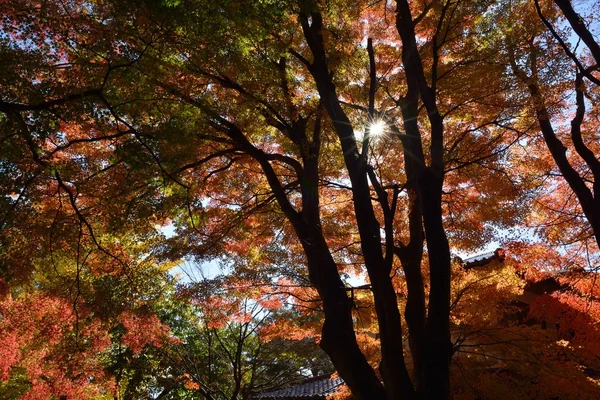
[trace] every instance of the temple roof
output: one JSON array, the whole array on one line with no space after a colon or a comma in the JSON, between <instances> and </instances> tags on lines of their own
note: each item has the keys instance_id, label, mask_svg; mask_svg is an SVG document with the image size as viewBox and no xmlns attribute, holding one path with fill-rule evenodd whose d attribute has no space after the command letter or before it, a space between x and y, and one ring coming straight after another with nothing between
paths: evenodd
<instances>
[{"instance_id":1,"label":"temple roof","mask_svg":"<svg viewBox=\"0 0 600 400\"><path fill-rule=\"evenodd\" d=\"M343 380L339 377L317 377L305 381L301 384L294 386L274 391L262 393L253 396L252 399L288 400L310 400L324 399L328 396L336 392L339 386L343 385Z\"/></svg>"},{"instance_id":2,"label":"temple roof","mask_svg":"<svg viewBox=\"0 0 600 400\"><path fill-rule=\"evenodd\" d=\"M489 263L493 261L503 262L505 257L505 252L501 247L493 251L477 255L463 259L460 259L461 263L464 267L466 269L487 265Z\"/></svg>"}]
</instances>

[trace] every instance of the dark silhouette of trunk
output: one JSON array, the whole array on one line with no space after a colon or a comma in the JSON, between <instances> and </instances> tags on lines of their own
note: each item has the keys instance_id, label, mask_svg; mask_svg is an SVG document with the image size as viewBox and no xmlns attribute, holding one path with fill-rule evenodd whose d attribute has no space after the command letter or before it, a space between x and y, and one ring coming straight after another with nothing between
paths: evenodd
<instances>
[{"instance_id":1,"label":"dark silhouette of trunk","mask_svg":"<svg viewBox=\"0 0 600 400\"><path fill-rule=\"evenodd\" d=\"M587 28L583 20L572 7L570 0L554 0L555 4L559 7L574 31L577 35L586 45L589 49L597 64L600 64L600 46L596 41L592 33Z\"/></svg>"},{"instance_id":2,"label":"dark silhouette of trunk","mask_svg":"<svg viewBox=\"0 0 600 400\"><path fill-rule=\"evenodd\" d=\"M322 232L319 214L318 179L318 148L304 158L305 176L301 183L302 189L303 208L300 215L292 215L291 221L302 244L306 256L310 279L320 295L323 305L325 320L322 330L322 339L320 345L329 356L337 370L354 395L356 399L366 400L370 399L377 400L386 398L385 391L374 371L358 347L353 326L351 301L348 297L343 283L339 275L337 266L332 256Z\"/></svg>"},{"instance_id":3,"label":"dark silhouette of trunk","mask_svg":"<svg viewBox=\"0 0 600 400\"><path fill-rule=\"evenodd\" d=\"M352 321L351 304L342 281L339 276L336 263L333 259L320 229L320 225L305 225L306 229L300 232L299 236L307 258L310 279L317 289L322 300L325 317L322 333L321 347L328 354L340 375L353 393L356 399L385 399L386 397L384 389L375 373L358 347ZM308 204L304 204L305 210Z\"/></svg>"},{"instance_id":4,"label":"dark silhouette of trunk","mask_svg":"<svg viewBox=\"0 0 600 400\"><path fill-rule=\"evenodd\" d=\"M421 271L421 265L423 253L422 226L421 214L416 191L409 192L409 199L413 206L410 212L409 219L409 223L411 232L416 231L420 234L421 240L413 239L420 237L411 235L411 240L408 245L397 249L397 253L400 260L405 275L407 286L407 299L405 311L405 319L408 327L409 337L409 346L411 353L413 364L413 384L417 393L422 393L423 389L422 383L424 342L425 334L425 320L426 316L424 287Z\"/></svg>"},{"instance_id":5,"label":"dark silhouette of trunk","mask_svg":"<svg viewBox=\"0 0 600 400\"><path fill-rule=\"evenodd\" d=\"M541 91L537 74L537 51L531 43L530 46L531 55L530 62L531 75L527 74L522 68L517 65L513 47L509 45L509 59L513 72L520 80L526 84L534 106L537 120L545 142L552 156L562 175L575 194L581 206L583 212L592 229L596 242L600 247L600 162L595 154L583 141L581 129L585 114L585 107L583 81L583 75L580 71L576 74L575 85L576 112L574 117L571 121L571 141L576 152L589 168L593 178L592 188L588 187L586 180L572 165L567 156L567 149L561 140L557 136L551 121L551 117L545 102L544 95Z\"/></svg>"},{"instance_id":6,"label":"dark silhouette of trunk","mask_svg":"<svg viewBox=\"0 0 600 400\"><path fill-rule=\"evenodd\" d=\"M396 26L402 41L402 60L405 70L408 88L407 95L401 102L406 133L405 150L414 160L415 172L426 240L430 267L430 292L422 358L422 383L424 398L429 399L445 399L450 397L449 370L452 351L449 328L451 261L448 241L443 225L441 202L444 176L443 143L443 120L437 108L434 90L428 85L416 43L414 25L408 2L404 0L397 0ZM417 123L418 103L419 96L425 107L431 127L430 166L423 151L419 127Z\"/></svg>"},{"instance_id":7,"label":"dark silhouette of trunk","mask_svg":"<svg viewBox=\"0 0 600 400\"><path fill-rule=\"evenodd\" d=\"M443 178L435 175L431 171L420 178L424 222L430 269L430 291L428 312L426 326L426 343L423 362L425 399L448 399L450 394L449 371L452 349L449 326L450 302L450 269L451 261L448 241L442 223L441 194Z\"/></svg>"},{"instance_id":8,"label":"dark silhouette of trunk","mask_svg":"<svg viewBox=\"0 0 600 400\"><path fill-rule=\"evenodd\" d=\"M214 126L225 134L243 151L258 162L280 208L292 226L302 246L306 257L310 280L318 292L322 301L325 318L320 345L328 355L357 400L387 400L386 391L358 346L353 325L351 302L338 272L337 266L322 232L319 211L318 178L318 163L320 144L320 116L316 116L313 137L309 140L306 134L307 118L298 118L292 121L292 132L286 132L290 138L301 149L302 163L285 156L268 154L256 147L248 141L240 127L191 98L171 88L171 92L204 111L215 120ZM297 211L290 201L284 188L272 166L270 161L283 158L295 168L302 193L302 211ZM389 363L399 363L404 368L388 369L393 373L398 371L406 373L406 380L401 382L411 384L403 360L400 330L387 329L386 335L395 334L393 344L400 343L398 357L388 357ZM391 295L395 303L395 294L390 280L389 286ZM399 326L400 321L399 314L396 322Z\"/></svg>"},{"instance_id":9,"label":"dark silhouette of trunk","mask_svg":"<svg viewBox=\"0 0 600 400\"><path fill-rule=\"evenodd\" d=\"M566 148L555 133L537 81L535 61L536 57L532 58L532 79L528 79L527 74L516 65L514 53L510 53L513 70L518 77L528 83L528 89L536 107L536 115L545 141L561 173L577 197L587 220L590 224L598 246L600 246L600 162L598 157L583 141L581 127L585 113L584 88L584 77L594 85L600 86L600 80L590 73L600 65L600 46L581 17L573 8L570 0L554 0L555 4L559 7L575 33L586 45L597 65L590 67L585 67L579 57L572 52L548 19L543 16L538 0L535 4L539 17L562 47L564 51L574 62L578 70L575 78L576 104L576 113L571 122L571 139L576 152L583 159L593 176L593 181L591 191L583 178L572 166L566 155Z\"/></svg>"},{"instance_id":10,"label":"dark silhouette of trunk","mask_svg":"<svg viewBox=\"0 0 600 400\"><path fill-rule=\"evenodd\" d=\"M384 385L359 349L353 326L351 302L338 272L337 266L322 232L319 212L318 177L320 116L315 117L314 135L310 141L306 134L306 118L292 120L293 130L286 135L298 146L302 155L302 163L285 156L268 154L252 145L236 125L191 99L191 103L203 108L216 121L216 125L242 150L259 163L281 209L293 227L306 255L309 277L321 297L325 316L321 345L352 392L355 399L368 400L429 398L436 399L449 398L449 381L450 339L449 335L450 263L448 243L442 223L441 201L443 178L442 138L443 134L442 120L437 111L433 92L427 85L416 49L414 31L407 3L410 39L401 28L399 11L398 24L404 46L403 60L409 84L408 108L404 110L407 135L404 139L406 172L410 182L407 188L413 204L409 213L410 241L406 246L394 244L394 216L399 188L395 190L390 204L387 190L382 188L373 169L367 162L368 141L363 144L363 153L358 151L352 126L339 101L327 61L322 34L322 16L314 9L299 16L305 38L313 57L312 62L292 50L292 54L306 66L315 81L323 110L327 112L340 142L352 190L354 207L363 258L371 283L379 331L382 358L379 368ZM419 392L415 391L404 360L401 317L391 276L394 254L400 258L407 280L409 295L406 313L409 330L409 343L415 364L415 379ZM271 164L275 160L282 160L295 169L302 192L302 211L296 211ZM416 116L419 95L427 109L431 125L431 165L427 167ZM427 239L430 264L430 287L429 313L426 318L423 281L420 270L424 235ZM369 114L373 117L376 76L372 44L369 40L371 89L369 95ZM381 235L382 228L376 217L372 195L374 190L383 213L385 238ZM282 73L282 84L285 93L285 73ZM280 68L285 72L285 61L280 61Z\"/></svg>"},{"instance_id":11,"label":"dark silhouette of trunk","mask_svg":"<svg viewBox=\"0 0 600 400\"><path fill-rule=\"evenodd\" d=\"M337 266L331 254L321 229L319 195L318 190L321 117L320 112L316 119L311 144L303 155L304 176L301 180L302 196L302 207L301 218L302 222L296 230L300 239L307 258L310 279L317 289L323 302L325 317L320 346L329 355L337 370L357 399L385 399L385 391L375 373L358 347L353 326L352 313L352 305L339 275Z\"/></svg>"},{"instance_id":12,"label":"dark silhouette of trunk","mask_svg":"<svg viewBox=\"0 0 600 400\"><path fill-rule=\"evenodd\" d=\"M400 260L405 276L407 287L407 301L405 311L405 319L407 323L409 334L409 343L413 364L413 382L417 393L422 394L423 390L422 383L426 312L424 288L421 267L423 256L423 244L424 238L421 206L418 185L417 167L412 156L412 151L420 151L412 148L410 135L401 135L399 131L395 134L400 137L403 142L405 170L407 179L406 190L408 194L410 209L408 218L410 238L408 244L395 247L396 254ZM415 129L409 125L416 124L416 119L409 116L416 112L416 107L411 112L405 98L402 105L405 132Z\"/></svg>"},{"instance_id":13,"label":"dark silhouette of trunk","mask_svg":"<svg viewBox=\"0 0 600 400\"><path fill-rule=\"evenodd\" d=\"M368 177L369 170L364 157L359 154L352 126L341 106L328 67L322 37L322 18L319 13L314 12L300 17L305 37L313 55L312 63L307 62L307 66L315 81L323 105L333 124L341 145L352 188L354 207L365 265L371 282L380 334L382 359L380 369L388 399L409 399L415 397L414 389L404 361L401 320L395 292L390 275L393 258L393 249L388 249L389 253L384 256L382 248L381 228L374 211ZM390 212L387 199L380 195L380 201L385 212ZM340 370L341 377L346 379ZM353 391L355 398L358 394Z\"/></svg>"},{"instance_id":14,"label":"dark silhouette of trunk","mask_svg":"<svg viewBox=\"0 0 600 400\"><path fill-rule=\"evenodd\" d=\"M566 153L567 149L556 135L549 117L546 107L540 106L536 111L536 116L546 144L561 173L577 197L582 208L583 212L591 227L598 246L600 246L600 163L593 154L588 158L594 178L593 191L587 186L582 176L573 168L568 159ZM579 116L576 115L571 124L571 134L577 152L581 155L588 149L583 143L581 137ZM529 89L533 98L541 100L538 86L535 84L530 84ZM583 110L580 115L583 120ZM583 98L581 102L583 105Z\"/></svg>"},{"instance_id":15,"label":"dark silhouette of trunk","mask_svg":"<svg viewBox=\"0 0 600 400\"><path fill-rule=\"evenodd\" d=\"M303 156L304 173L300 180L302 191L302 213L288 211L286 214L292 223L301 242L306 256L310 279L320 295L323 305L325 320L322 331L321 347L328 354L340 375L348 386L356 399L386 399L386 393L377 376L358 347L354 330L352 316L352 305L340 276L335 262L322 232L319 209L318 178L318 164L320 141L320 116L315 123L314 132L311 144ZM271 169L268 163L263 168Z\"/></svg>"}]
</instances>

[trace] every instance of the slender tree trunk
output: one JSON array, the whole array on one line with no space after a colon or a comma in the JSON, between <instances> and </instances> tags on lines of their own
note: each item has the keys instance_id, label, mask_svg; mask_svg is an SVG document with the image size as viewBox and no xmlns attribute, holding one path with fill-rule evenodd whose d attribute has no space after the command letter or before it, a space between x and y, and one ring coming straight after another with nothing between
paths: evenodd
<instances>
[{"instance_id":1,"label":"slender tree trunk","mask_svg":"<svg viewBox=\"0 0 600 400\"><path fill-rule=\"evenodd\" d=\"M442 221L441 196L443 177L435 176L429 171L420 181L425 231L427 242L430 270L430 289L428 313L426 325L426 343L424 355L424 393L426 399L442 399L449 398L450 390L449 371L452 349L449 326L451 262L449 246Z\"/></svg>"},{"instance_id":2,"label":"slender tree trunk","mask_svg":"<svg viewBox=\"0 0 600 400\"><path fill-rule=\"evenodd\" d=\"M318 210L319 207L317 185L318 170L315 165L309 166L300 178L303 196L303 208L301 212L296 211L289 201L274 170L261 151L241 141L245 145L245 150L259 162L279 205L294 229L306 255L310 281L317 290L323 303L325 320L322 331L321 347L328 355L357 400L386 400L385 391L373 369L369 364L358 346L352 320L351 303L339 274L337 267L322 233Z\"/></svg>"},{"instance_id":3,"label":"slender tree trunk","mask_svg":"<svg viewBox=\"0 0 600 400\"><path fill-rule=\"evenodd\" d=\"M589 49L596 62L600 64L600 45L596 41L593 35L587 28L585 23L573 8L570 0L553 0L561 10L576 34L579 36Z\"/></svg>"},{"instance_id":4,"label":"slender tree trunk","mask_svg":"<svg viewBox=\"0 0 600 400\"><path fill-rule=\"evenodd\" d=\"M380 369L388 397L392 399L409 399L414 397L414 389L404 361L402 335L401 318L397 303L395 291L390 278L391 262L384 259L381 242L380 224L375 217L367 175L367 167L358 153L355 136L350 122L340 104L328 69L322 34L322 16L314 12L310 15L311 23L308 22L309 16L300 16L305 37L313 55L313 62L308 67L314 79L323 104L333 124L340 141L346 166L352 185L354 207L365 265L371 282L380 334L382 359Z\"/></svg>"},{"instance_id":5,"label":"slender tree trunk","mask_svg":"<svg viewBox=\"0 0 600 400\"><path fill-rule=\"evenodd\" d=\"M586 147L581 138L581 124L585 110L582 90L578 85L582 84L579 76L576 87L578 108L576 116L571 122L571 135L577 152L584 160L590 169L594 178L593 186L591 190L578 171L574 169L567 157L567 149L557 136L551 123L550 116L545 104L537 82L529 80L528 88L536 109L536 116L545 142L552 156L562 175L575 194L581 206L583 212L592 229L596 242L600 247L600 162L592 152ZM526 75L513 63L513 70L522 79L526 79Z\"/></svg>"},{"instance_id":6,"label":"slender tree trunk","mask_svg":"<svg viewBox=\"0 0 600 400\"><path fill-rule=\"evenodd\" d=\"M600 199L598 195L600 191L600 181L595 179L594 184L596 197L588 187L583 179L579 174L571 165L566 155L566 148L560 140L555 134L546 109L538 113L538 120L544 139L549 150L562 175L565 179L575 194L582 208L584 214L592 229L593 234L599 247L600 247Z\"/></svg>"},{"instance_id":7,"label":"slender tree trunk","mask_svg":"<svg viewBox=\"0 0 600 400\"><path fill-rule=\"evenodd\" d=\"M382 400L386 398L385 390L358 346L354 330L351 309L351 303L337 270L337 266L330 253L323 237L318 231L301 239L308 261L310 278L317 289L322 300L325 316L325 320L322 331L321 347L328 354L342 378L348 386L357 400Z\"/></svg>"},{"instance_id":8,"label":"slender tree trunk","mask_svg":"<svg viewBox=\"0 0 600 400\"><path fill-rule=\"evenodd\" d=\"M421 201L419 193L418 180L419 162L415 159L422 155L422 151L417 121L417 106L418 96L410 96L412 92L400 101L403 117L405 134L401 134L399 130L395 132L402 142L404 150L404 167L407 181L406 186L410 207L408 219L410 236L409 243L396 248L396 253L401 263L404 272L407 285L407 301L405 311L405 319L407 323L409 334L409 343L413 364L413 381L417 394L422 397L423 387L423 358L425 335L426 312L425 295L421 267L423 256L423 249L424 239Z\"/></svg>"},{"instance_id":9,"label":"slender tree trunk","mask_svg":"<svg viewBox=\"0 0 600 400\"><path fill-rule=\"evenodd\" d=\"M423 252L422 218L417 189L409 189L409 200L411 204L411 210L409 216L409 229L411 233L410 242L405 246L398 249L397 253L404 272L407 285L407 299L405 311L405 319L408 327L409 337L409 343L413 364L413 382L416 392L420 395L423 391L422 383L423 367L423 357L425 333L425 322L426 318L425 297L421 267Z\"/></svg>"},{"instance_id":10,"label":"slender tree trunk","mask_svg":"<svg viewBox=\"0 0 600 400\"><path fill-rule=\"evenodd\" d=\"M352 312L352 305L338 272L337 266L328 247L321 228L318 186L319 172L318 166L320 145L320 119L316 119L312 143L304 148L309 148L303 156L305 175L301 182L303 207L301 212L302 224L298 224L296 231L300 239L307 258L310 279L317 289L322 300L325 316L320 345L329 356L340 375L351 390L356 399L366 399L382 400L386 398L385 390L358 346L353 325Z\"/></svg>"},{"instance_id":11,"label":"slender tree trunk","mask_svg":"<svg viewBox=\"0 0 600 400\"><path fill-rule=\"evenodd\" d=\"M402 41L402 59L405 69L408 87L408 93L404 100L403 115L407 137L405 141L410 156L415 158L415 175L418 182L418 190L422 213L430 267L430 290L428 311L425 329L425 340L422 360L424 397L433 400L446 399L450 397L449 373L452 348L449 328L451 260L448 240L444 229L441 202L444 177L443 142L443 121L437 108L435 93L428 84L416 42L414 26L409 5L407 0L397 0L396 26ZM418 97L419 95L427 112L431 128L430 163L429 167L423 151L420 130L417 121Z\"/></svg>"}]
</instances>

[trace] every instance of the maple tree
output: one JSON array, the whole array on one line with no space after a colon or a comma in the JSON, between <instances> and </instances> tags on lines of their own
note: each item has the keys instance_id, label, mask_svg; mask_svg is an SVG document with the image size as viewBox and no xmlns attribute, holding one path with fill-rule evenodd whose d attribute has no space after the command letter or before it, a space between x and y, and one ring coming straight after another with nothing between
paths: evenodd
<instances>
[{"instance_id":1,"label":"maple tree","mask_svg":"<svg viewBox=\"0 0 600 400\"><path fill-rule=\"evenodd\" d=\"M137 333L133 341L129 339L137 330L131 329L131 323L124 323L118 334L120 340L102 354L106 371L115 376L119 388L118 393L125 398L176 398L237 399L249 399L251 395L301 380L309 369L315 373L331 371L331 364L313 339L309 337L298 340L271 334L268 328L282 318L288 321L294 319L294 312L281 310L281 301L270 294L261 295L255 284L243 287L237 281L234 288L223 289L234 283L232 278L217 277L199 282L169 286L164 297L154 307L172 336L169 343L150 343L147 338L157 338L148 331L143 337ZM144 318L136 318L135 324L145 323ZM140 340L145 340L144 346L140 346Z\"/></svg>"},{"instance_id":2,"label":"maple tree","mask_svg":"<svg viewBox=\"0 0 600 400\"><path fill-rule=\"evenodd\" d=\"M558 169L561 179L568 184L568 192L574 193L577 201L561 208L556 204L556 200L549 202L548 208L556 210L556 214L571 212L582 215L570 220L569 225L578 225L577 218L585 219L581 232L573 232L579 242L588 237L595 238L595 247L600 246L600 226L597 213L598 208L600 167L598 159L596 114L597 110L595 98L600 82L596 76L600 59L600 46L586 25L585 19L576 12L570 2L557 0L543 4L538 1L511 4L514 9L507 10L507 16L516 11L538 16L507 35L507 55L511 68L521 87L525 87L531 102L525 118L534 118L537 122L548 150ZM560 19L556 21L561 13L571 29L559 29ZM577 43L571 45L568 35L576 35ZM553 58L541 57L542 54L552 54ZM578 48L581 41L587 49ZM568 194L562 194L563 200Z\"/></svg>"},{"instance_id":3,"label":"maple tree","mask_svg":"<svg viewBox=\"0 0 600 400\"><path fill-rule=\"evenodd\" d=\"M596 335L598 325L589 312L591 305L584 292L577 292L570 283L574 281L572 274L594 279L589 273L558 272L554 271L541 272L532 262L549 261L553 255L538 253L539 247L520 244L512 249L518 256L508 256L504 263L495 262L469 268L459 267L454 272L460 279L454 292L452 319L456 330L455 355L455 398L483 397L488 398L595 398L598 394L598 386L590 377L589 372L596 369L598 360L594 352L590 335ZM575 387L568 382L579 382Z\"/></svg>"},{"instance_id":4,"label":"maple tree","mask_svg":"<svg viewBox=\"0 0 600 400\"><path fill-rule=\"evenodd\" d=\"M119 347L126 348L135 353L148 346L163 347L171 342L169 327L161 323L151 310L141 300L132 305L127 297L133 290L137 296L145 295L148 300L156 296L157 287L143 293L139 286L132 290L130 280L126 283L110 277L91 276L85 271L80 271L77 280L65 285L69 279L65 275L36 277L37 290L25 287L26 292L3 298L0 304L2 316L1 329L3 333L2 345L3 349L2 376L3 383L0 387L2 397L42 399L63 397L74 398L102 398L118 392L119 383L106 367L103 354L117 343ZM160 285L160 278L154 277L147 282L151 285Z\"/></svg>"},{"instance_id":5,"label":"maple tree","mask_svg":"<svg viewBox=\"0 0 600 400\"><path fill-rule=\"evenodd\" d=\"M598 242L597 193L596 106L585 116L585 94L592 104L597 94L596 69L585 54L575 54L554 29L564 16L594 56L597 43L566 2L443 1L345 2L151 0L122 4L110 1L37 2L3 2L1 50L7 74L0 78L5 94L0 101L2 138L0 246L2 282L15 297L7 306L49 298L48 313L72 304L74 311L57 336L77 336L79 319L88 318L126 346L130 366L119 360L111 371L133 387L143 380L139 354L146 348L178 347L168 343L169 331L145 302L159 297L165 271L183 257L223 262L241 287L263 284L276 296L291 296L294 308L308 320L298 336L315 336L356 399L411 398L441 399L451 397L452 360L461 360L452 325L471 319L464 332L478 332L501 317L492 313L478 315L474 305L483 298L490 309L521 287L513 272L502 272L508 283L467 295L465 283L482 278L453 267L450 248L471 252L498 236L497 230L537 223L539 233L554 243L586 244L588 260L573 254L579 265L592 266L598 251L585 232L590 229ZM247 329L255 319L239 316L239 302L246 294L238 291L233 302L207 297L199 306L205 315L227 311L241 319L205 328L222 341L227 330ZM2 375L5 380L25 344L14 341L18 328L2 313L7 343ZM258 336L221 346L224 354L278 336L291 324L281 317ZM562 135L566 124L550 125L549 115L565 116L574 103L576 114L569 131L576 154L566 153L556 134ZM561 262L569 258L546 249L522 263ZM347 273L367 276L368 293L348 288ZM244 391L239 359L233 364L234 398ZM562 99L574 82L567 76L568 62L576 62L575 99ZM209 399L204 376L190 376L189 389L198 388ZM569 303L581 312L587 305L564 296L539 301ZM564 324L594 327L586 312ZM279 304L254 299L253 304L269 310ZM59 388L50 395L89 396ZM159 228L169 224L176 234L166 239ZM541 143L532 122L538 123L549 152ZM594 279L582 291L594 293ZM108 350L110 340L92 351ZM462 309L456 298L472 303ZM549 154L560 170L554 173ZM539 342L536 330L528 340Z\"/></svg>"}]
</instances>

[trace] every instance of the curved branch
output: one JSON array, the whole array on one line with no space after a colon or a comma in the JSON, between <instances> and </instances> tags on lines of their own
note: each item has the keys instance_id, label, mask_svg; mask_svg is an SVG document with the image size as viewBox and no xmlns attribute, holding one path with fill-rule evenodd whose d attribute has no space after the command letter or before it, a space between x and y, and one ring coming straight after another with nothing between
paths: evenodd
<instances>
[{"instance_id":1,"label":"curved branch","mask_svg":"<svg viewBox=\"0 0 600 400\"><path fill-rule=\"evenodd\" d=\"M569 48L565 42L560 36L549 21L544 16L542 12L539 4L539 0L535 0L535 4L538 15L544 24L548 29L552 35L559 43L569 58L571 58L576 65L581 74L585 75L588 79L597 85L600 85L600 80L592 75L589 70L583 66L577 57ZM581 18L577 15L578 21L582 24ZM563 3L561 0L557 0L556 4ZM597 61L600 65L600 59L596 58ZM584 25L583 29L587 30ZM571 8L571 11L575 12ZM574 29L573 23L571 23ZM570 7L570 4L567 5ZM568 1L564 2L568 3Z\"/></svg>"}]
</instances>

